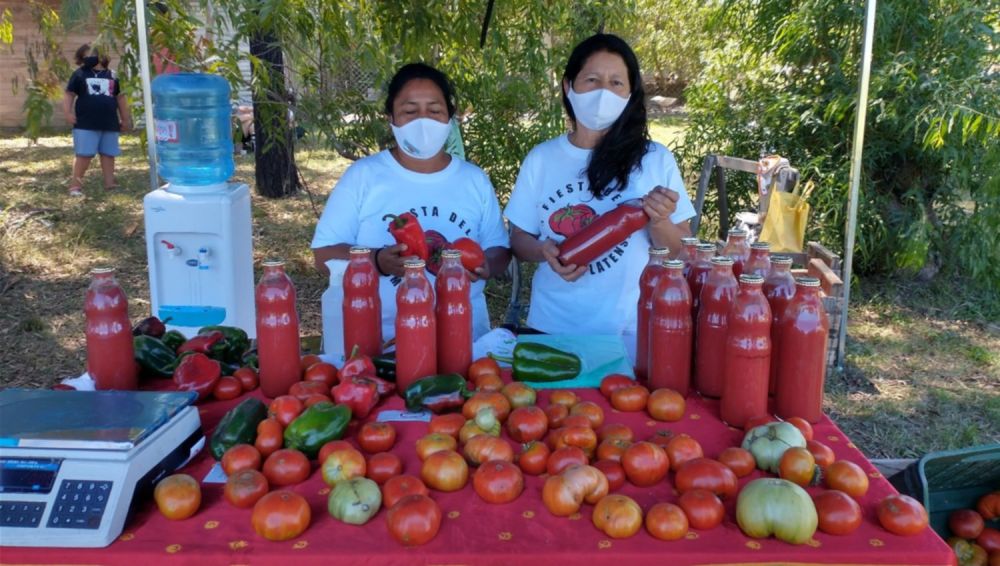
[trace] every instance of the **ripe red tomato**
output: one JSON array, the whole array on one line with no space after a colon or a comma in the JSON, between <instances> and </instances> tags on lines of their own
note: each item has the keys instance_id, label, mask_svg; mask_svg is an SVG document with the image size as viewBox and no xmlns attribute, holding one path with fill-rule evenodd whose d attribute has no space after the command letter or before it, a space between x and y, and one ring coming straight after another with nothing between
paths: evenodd
<instances>
[{"instance_id":1,"label":"ripe red tomato","mask_svg":"<svg viewBox=\"0 0 1000 566\"><path fill-rule=\"evenodd\" d=\"M530 475L539 475L545 473L548 459L550 455L550 451L547 445L542 442L535 441L524 445L521 453L518 458L518 465L521 469L523 473Z\"/></svg>"},{"instance_id":2,"label":"ripe red tomato","mask_svg":"<svg viewBox=\"0 0 1000 566\"><path fill-rule=\"evenodd\" d=\"M417 441L416 446L416 453L419 459L422 461L435 452L443 450L455 450L457 447L457 442L455 438L450 436L438 433L432 433L426 435Z\"/></svg>"},{"instance_id":3,"label":"ripe red tomato","mask_svg":"<svg viewBox=\"0 0 1000 566\"><path fill-rule=\"evenodd\" d=\"M417 546L427 543L435 537L440 527L441 519L441 509L429 496L416 494L406 496L390 507L386 517L388 530L391 536L399 543L405 546Z\"/></svg>"},{"instance_id":4,"label":"ripe red tomato","mask_svg":"<svg viewBox=\"0 0 1000 566\"><path fill-rule=\"evenodd\" d=\"M634 442L634 434L631 428L624 424L620 423L610 423L604 425L597 430L598 437L598 441L601 442L610 438L625 440L629 442Z\"/></svg>"},{"instance_id":5,"label":"ripe red tomato","mask_svg":"<svg viewBox=\"0 0 1000 566\"><path fill-rule=\"evenodd\" d=\"M232 376L222 376L216 383L213 392L213 396L219 400L231 400L240 396L243 392L243 388L240 380Z\"/></svg>"},{"instance_id":6,"label":"ripe red tomato","mask_svg":"<svg viewBox=\"0 0 1000 566\"><path fill-rule=\"evenodd\" d=\"M552 448L556 449L568 446L575 446L582 449L588 457L594 454L597 446L597 440L596 433L588 426L567 426L553 432L551 438L552 444Z\"/></svg>"},{"instance_id":7,"label":"ripe red tomato","mask_svg":"<svg viewBox=\"0 0 1000 566\"><path fill-rule=\"evenodd\" d=\"M324 382L320 381L300 381L293 384L289 389L288 394L303 402L311 396L316 395L320 395L329 396L330 388L326 386Z\"/></svg>"},{"instance_id":8,"label":"ripe red tomato","mask_svg":"<svg viewBox=\"0 0 1000 566\"><path fill-rule=\"evenodd\" d=\"M317 460L320 465L324 463L328 456L335 451L345 449L355 449L348 441L342 440L334 440L326 443L322 446L318 454Z\"/></svg>"},{"instance_id":9,"label":"ripe red tomato","mask_svg":"<svg viewBox=\"0 0 1000 566\"><path fill-rule=\"evenodd\" d=\"M816 440L808 440L806 446L806 447L812 454L816 463L820 468L821 470L825 471L827 467L835 461L835 455L832 449L828 446Z\"/></svg>"},{"instance_id":10,"label":"ripe red tomato","mask_svg":"<svg viewBox=\"0 0 1000 566\"><path fill-rule=\"evenodd\" d=\"M428 433L438 433L451 436L457 440L459 432L466 421L465 417L459 413L450 413L448 414L436 415L432 416L428 428Z\"/></svg>"},{"instance_id":11,"label":"ripe red tomato","mask_svg":"<svg viewBox=\"0 0 1000 566\"><path fill-rule=\"evenodd\" d=\"M794 426L801 432L807 441L812 440L814 436L814 432L810 423L801 417L791 417L784 420Z\"/></svg>"},{"instance_id":12,"label":"ripe red tomato","mask_svg":"<svg viewBox=\"0 0 1000 566\"><path fill-rule=\"evenodd\" d=\"M501 375L501 369L498 363L493 359L489 357L484 357L474 361L469 367L467 374L468 379L475 383L480 376L485 375Z\"/></svg>"},{"instance_id":13,"label":"ripe red tomato","mask_svg":"<svg viewBox=\"0 0 1000 566\"><path fill-rule=\"evenodd\" d=\"M790 481L802 487L807 487L817 482L820 476L820 471L812 454L805 448L797 447L787 448L782 455L779 462L779 477Z\"/></svg>"},{"instance_id":14,"label":"ripe red tomato","mask_svg":"<svg viewBox=\"0 0 1000 566\"><path fill-rule=\"evenodd\" d=\"M551 404L544 410L548 419L550 429L556 429L562 427L566 418L569 416L569 407L561 404Z\"/></svg>"},{"instance_id":15,"label":"ripe red tomato","mask_svg":"<svg viewBox=\"0 0 1000 566\"><path fill-rule=\"evenodd\" d=\"M908 536L918 534L924 530L928 525L929 520L927 512L921 504L910 496L902 495L890 495L878 503L877 514L880 524L887 530L898 535Z\"/></svg>"},{"instance_id":16,"label":"ripe red tomato","mask_svg":"<svg viewBox=\"0 0 1000 566\"><path fill-rule=\"evenodd\" d=\"M265 461L263 467L263 472L269 483L276 486L286 486L301 483L307 479L311 471L309 460L302 452L294 449L280 449L271 454Z\"/></svg>"},{"instance_id":17,"label":"ripe red tomato","mask_svg":"<svg viewBox=\"0 0 1000 566\"><path fill-rule=\"evenodd\" d=\"M866 493L869 486L869 481L867 476L861 467L854 463L846 460L838 460L828 466L826 470L826 483L829 488L842 491L855 498L862 498Z\"/></svg>"},{"instance_id":18,"label":"ripe red tomato","mask_svg":"<svg viewBox=\"0 0 1000 566\"><path fill-rule=\"evenodd\" d=\"M578 414L575 415L571 414L564 419L563 419L561 428L570 427L580 427L591 428L591 421L586 416Z\"/></svg>"},{"instance_id":19,"label":"ripe red tomato","mask_svg":"<svg viewBox=\"0 0 1000 566\"><path fill-rule=\"evenodd\" d=\"M706 458L697 458L686 463L677 471L674 481L675 486L679 492L684 493L693 489L704 489L724 498L735 496L737 491L737 478L732 470L718 461Z\"/></svg>"},{"instance_id":20,"label":"ripe red tomato","mask_svg":"<svg viewBox=\"0 0 1000 566\"><path fill-rule=\"evenodd\" d=\"M418 478L412 475L398 475L388 480L382 487L383 505L388 508L392 507L397 502L404 497L416 494L428 496L429 492L425 484Z\"/></svg>"},{"instance_id":21,"label":"ripe red tomato","mask_svg":"<svg viewBox=\"0 0 1000 566\"><path fill-rule=\"evenodd\" d=\"M257 501L253 508L251 519L254 530L263 538L273 541L283 541L297 537L307 529L311 521L311 511L308 503L302 495L286 490L281 490L266 494Z\"/></svg>"},{"instance_id":22,"label":"ripe red tomato","mask_svg":"<svg viewBox=\"0 0 1000 566\"><path fill-rule=\"evenodd\" d=\"M421 478L427 486L438 491L451 492L462 489L468 481L469 471L468 465L463 457L453 450L442 450L430 454L423 462L421 470Z\"/></svg>"},{"instance_id":23,"label":"ripe red tomato","mask_svg":"<svg viewBox=\"0 0 1000 566\"><path fill-rule=\"evenodd\" d=\"M669 503L657 503L648 512L645 519L645 525L648 532L655 538L668 541L681 539L689 531L689 522L683 510L679 506Z\"/></svg>"},{"instance_id":24,"label":"ripe red tomato","mask_svg":"<svg viewBox=\"0 0 1000 566\"><path fill-rule=\"evenodd\" d=\"M303 381L308 382L317 382L322 383L327 391L332 387L338 383L339 376L336 367L331 364L324 362L320 362L308 367L305 371Z\"/></svg>"},{"instance_id":25,"label":"ripe red tomato","mask_svg":"<svg viewBox=\"0 0 1000 566\"><path fill-rule=\"evenodd\" d=\"M473 489L485 502L497 504L508 503L520 496L524 487L524 480L521 470L511 462L500 460L492 460L484 463L477 469L473 476Z\"/></svg>"},{"instance_id":26,"label":"ripe red tomato","mask_svg":"<svg viewBox=\"0 0 1000 566\"><path fill-rule=\"evenodd\" d=\"M240 381L243 391L251 391L255 389L259 386L259 379L256 371L250 367L243 367L233 372L233 377L237 378Z\"/></svg>"},{"instance_id":27,"label":"ripe red tomato","mask_svg":"<svg viewBox=\"0 0 1000 566\"><path fill-rule=\"evenodd\" d=\"M255 470L259 470L261 466L262 460L261 454L255 447L248 444L237 444L226 450L222 457L221 462L223 470L228 477L240 471L250 469Z\"/></svg>"},{"instance_id":28,"label":"ripe red tomato","mask_svg":"<svg viewBox=\"0 0 1000 566\"><path fill-rule=\"evenodd\" d=\"M300 399L291 395L283 395L274 399L270 404L268 410L269 416L274 418L280 423L283 428L287 427L304 409L304 405Z\"/></svg>"},{"instance_id":29,"label":"ripe red tomato","mask_svg":"<svg viewBox=\"0 0 1000 566\"><path fill-rule=\"evenodd\" d=\"M369 453L375 453L389 451L393 446L396 439L396 431L392 424L382 422L370 422L363 425L358 434L358 442L362 450Z\"/></svg>"},{"instance_id":30,"label":"ripe red tomato","mask_svg":"<svg viewBox=\"0 0 1000 566\"><path fill-rule=\"evenodd\" d=\"M201 503L201 496L200 485L192 476L185 474L173 474L159 481L156 485L154 491L154 499L161 514L169 520L181 520L189 518L197 512Z\"/></svg>"},{"instance_id":31,"label":"ripe red tomato","mask_svg":"<svg viewBox=\"0 0 1000 566\"><path fill-rule=\"evenodd\" d=\"M499 374L484 374L477 377L474 381L474 386L476 391L486 391L499 392L503 390L504 383Z\"/></svg>"},{"instance_id":32,"label":"ripe red tomato","mask_svg":"<svg viewBox=\"0 0 1000 566\"><path fill-rule=\"evenodd\" d=\"M366 477L376 482L377 484L382 485L393 477L401 474L403 469L403 464L398 456L390 452L382 452L374 454L368 458L366 466Z\"/></svg>"},{"instance_id":33,"label":"ripe red tomato","mask_svg":"<svg viewBox=\"0 0 1000 566\"><path fill-rule=\"evenodd\" d=\"M764 415L759 415L748 419L744 426L744 431L749 431L756 427L761 426L768 423L778 421L772 415L766 414Z\"/></svg>"},{"instance_id":34,"label":"ripe red tomato","mask_svg":"<svg viewBox=\"0 0 1000 566\"><path fill-rule=\"evenodd\" d=\"M508 432L513 440L520 443L524 443L542 439L548 429L548 418L543 410L535 406L527 406L514 409L510 414L506 424Z\"/></svg>"},{"instance_id":35,"label":"ripe red tomato","mask_svg":"<svg viewBox=\"0 0 1000 566\"><path fill-rule=\"evenodd\" d=\"M312 354L308 354L300 357L300 369L303 374L308 368L317 363L321 363L322 359L318 355Z\"/></svg>"},{"instance_id":36,"label":"ripe red tomato","mask_svg":"<svg viewBox=\"0 0 1000 566\"><path fill-rule=\"evenodd\" d=\"M616 390L620 388L631 386L636 384L635 380L622 374L610 374L602 379L600 386L600 390L602 394L606 399L610 400L612 393Z\"/></svg>"},{"instance_id":37,"label":"ripe red tomato","mask_svg":"<svg viewBox=\"0 0 1000 566\"><path fill-rule=\"evenodd\" d=\"M684 397L676 391L666 388L662 388L656 390L651 393L647 402L647 410L652 418L659 421L674 422L678 421L682 419L686 408L686 402Z\"/></svg>"},{"instance_id":38,"label":"ripe red tomato","mask_svg":"<svg viewBox=\"0 0 1000 566\"><path fill-rule=\"evenodd\" d=\"M624 453L632 443L628 441L616 439L609 439L600 443L596 452L596 458L599 460L610 460L616 462L620 462Z\"/></svg>"},{"instance_id":39,"label":"ripe red tomato","mask_svg":"<svg viewBox=\"0 0 1000 566\"><path fill-rule=\"evenodd\" d=\"M983 518L985 520L992 520L1000 516L1000 491L996 491L982 496L977 503L977 510Z\"/></svg>"},{"instance_id":40,"label":"ripe red tomato","mask_svg":"<svg viewBox=\"0 0 1000 566\"><path fill-rule=\"evenodd\" d=\"M625 483L626 478L624 469L619 462L610 460L599 460L593 465L607 477L609 491L615 491L621 488Z\"/></svg>"},{"instance_id":41,"label":"ripe red tomato","mask_svg":"<svg viewBox=\"0 0 1000 566\"><path fill-rule=\"evenodd\" d=\"M623 455L622 464L629 481L635 485L642 487L654 485L665 477L669 469L670 463L669 459L663 448L650 442L640 441L630 446ZM617 394L625 389L614 393Z\"/></svg>"},{"instance_id":42,"label":"ripe red tomato","mask_svg":"<svg viewBox=\"0 0 1000 566\"><path fill-rule=\"evenodd\" d=\"M350 448L332 451L322 463L321 472L323 480L327 485L333 487L340 482L365 476L367 471L367 463L363 455L358 450Z\"/></svg>"},{"instance_id":43,"label":"ripe red tomato","mask_svg":"<svg viewBox=\"0 0 1000 566\"><path fill-rule=\"evenodd\" d=\"M333 403L330 397L326 395L322 394L312 394L305 398L303 402L304 408L308 408L319 403Z\"/></svg>"},{"instance_id":44,"label":"ripe red tomato","mask_svg":"<svg viewBox=\"0 0 1000 566\"><path fill-rule=\"evenodd\" d=\"M724 506L719 498L710 491L702 489L693 489L682 494L677 503L683 510L692 528L703 530L713 529L721 523L725 514Z\"/></svg>"},{"instance_id":45,"label":"ripe red tomato","mask_svg":"<svg viewBox=\"0 0 1000 566\"><path fill-rule=\"evenodd\" d=\"M269 491L269 485L265 476L260 472L254 469L247 469L229 476L224 489L224 498L232 505L239 508L250 508Z\"/></svg>"},{"instance_id":46,"label":"ripe red tomato","mask_svg":"<svg viewBox=\"0 0 1000 566\"><path fill-rule=\"evenodd\" d=\"M818 517L818 528L825 533L835 535L847 535L855 531L860 525L862 521L862 511L860 505L846 493L835 490L828 490L814 497L814 502Z\"/></svg>"},{"instance_id":47,"label":"ripe red tomato","mask_svg":"<svg viewBox=\"0 0 1000 566\"><path fill-rule=\"evenodd\" d=\"M274 418L267 418L260 422L257 427L257 436L255 440L254 446L260 454L265 459L283 446L283 426Z\"/></svg>"},{"instance_id":48,"label":"ripe red tomato","mask_svg":"<svg viewBox=\"0 0 1000 566\"><path fill-rule=\"evenodd\" d=\"M671 462L671 469L675 471L679 470L683 464L692 460L703 457L703 451L700 443L686 434L680 434L673 437L664 448Z\"/></svg>"},{"instance_id":49,"label":"ripe red tomato","mask_svg":"<svg viewBox=\"0 0 1000 566\"><path fill-rule=\"evenodd\" d=\"M739 447L727 447L719 456L719 461L731 469L736 475L739 478L745 477L754 471L756 464L753 454L747 450Z\"/></svg>"},{"instance_id":50,"label":"ripe red tomato","mask_svg":"<svg viewBox=\"0 0 1000 566\"><path fill-rule=\"evenodd\" d=\"M975 539L981 534L985 526L983 518L977 511L966 509L962 509L954 511L950 514L948 522L949 528L954 535L963 539Z\"/></svg>"},{"instance_id":51,"label":"ripe red tomato","mask_svg":"<svg viewBox=\"0 0 1000 566\"><path fill-rule=\"evenodd\" d=\"M550 405L554 404L563 405L569 409L581 401L575 392L567 390L556 390L551 393L549 399Z\"/></svg>"},{"instance_id":52,"label":"ripe red tomato","mask_svg":"<svg viewBox=\"0 0 1000 566\"><path fill-rule=\"evenodd\" d=\"M641 508L633 499L623 495L607 495L598 501L593 511L592 520L595 526L611 538L629 538L638 532L642 527L643 519Z\"/></svg>"},{"instance_id":53,"label":"ripe red tomato","mask_svg":"<svg viewBox=\"0 0 1000 566\"><path fill-rule=\"evenodd\" d=\"M589 401L582 401L573 406L570 410L570 416L580 415L585 417L589 420L589 425L592 429L596 430L603 425L605 417L603 410L600 406L593 402Z\"/></svg>"},{"instance_id":54,"label":"ripe red tomato","mask_svg":"<svg viewBox=\"0 0 1000 566\"><path fill-rule=\"evenodd\" d=\"M1000 531L990 527L985 527L975 541L989 553L1000 553Z\"/></svg>"},{"instance_id":55,"label":"ripe red tomato","mask_svg":"<svg viewBox=\"0 0 1000 566\"><path fill-rule=\"evenodd\" d=\"M636 412L645 410L649 396L649 392L647 388L641 385L632 385L614 391L611 396L611 403L614 408L620 411L627 412Z\"/></svg>"},{"instance_id":56,"label":"ripe red tomato","mask_svg":"<svg viewBox=\"0 0 1000 566\"><path fill-rule=\"evenodd\" d=\"M546 466L547 473L550 475L555 475L572 465L584 465L588 463L588 459L583 450L575 446L565 446L552 452L549 457Z\"/></svg>"}]
</instances>

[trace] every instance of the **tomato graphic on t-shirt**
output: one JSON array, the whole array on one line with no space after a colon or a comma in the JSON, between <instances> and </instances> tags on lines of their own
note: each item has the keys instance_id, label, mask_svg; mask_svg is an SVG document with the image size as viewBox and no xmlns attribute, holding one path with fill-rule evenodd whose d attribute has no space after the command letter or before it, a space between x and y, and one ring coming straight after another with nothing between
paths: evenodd
<instances>
[{"instance_id":1,"label":"tomato graphic on t-shirt","mask_svg":"<svg viewBox=\"0 0 1000 566\"><path fill-rule=\"evenodd\" d=\"M441 253L449 243L447 239L439 232L435 230L426 230L424 233L428 247L429 257L427 263L427 268L432 274L436 275L441 265Z\"/></svg>"},{"instance_id":2,"label":"tomato graphic on t-shirt","mask_svg":"<svg viewBox=\"0 0 1000 566\"><path fill-rule=\"evenodd\" d=\"M549 225L553 232L562 236L567 237L571 236L591 223L597 216L594 210L589 206L582 204L577 204L573 205L568 205L555 211L549 218Z\"/></svg>"}]
</instances>

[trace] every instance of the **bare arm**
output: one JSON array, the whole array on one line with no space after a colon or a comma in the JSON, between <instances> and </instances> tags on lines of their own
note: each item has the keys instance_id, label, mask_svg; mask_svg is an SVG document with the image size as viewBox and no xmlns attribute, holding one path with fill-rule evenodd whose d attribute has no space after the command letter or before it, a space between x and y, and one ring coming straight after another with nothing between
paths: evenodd
<instances>
[{"instance_id":1,"label":"bare arm","mask_svg":"<svg viewBox=\"0 0 1000 566\"><path fill-rule=\"evenodd\" d=\"M76 118L74 110L74 103L76 98L76 94L65 90L62 102L62 107L65 119L71 125L76 125Z\"/></svg>"},{"instance_id":2,"label":"bare arm","mask_svg":"<svg viewBox=\"0 0 1000 566\"><path fill-rule=\"evenodd\" d=\"M117 102L118 110L121 120L121 131L127 131L132 129L132 122L129 105L127 99L124 95L117 95Z\"/></svg>"},{"instance_id":3,"label":"bare arm","mask_svg":"<svg viewBox=\"0 0 1000 566\"><path fill-rule=\"evenodd\" d=\"M643 207L650 219L648 227L651 243L657 247L667 247L670 251L670 257L676 257L682 248L681 238L690 236L690 228L689 221L685 221L678 224L673 223L670 219L670 215L676 210L676 206L679 196L678 192L662 187L656 187L643 198Z\"/></svg>"},{"instance_id":4,"label":"bare arm","mask_svg":"<svg viewBox=\"0 0 1000 566\"><path fill-rule=\"evenodd\" d=\"M542 241L535 235L522 230L514 225L511 237L512 248L516 257L521 260L539 263L545 262L563 279L570 282L578 279L589 269L586 265L578 267L574 264L564 266L557 258L559 254L558 247L554 240L548 239Z\"/></svg>"},{"instance_id":5,"label":"bare arm","mask_svg":"<svg viewBox=\"0 0 1000 566\"><path fill-rule=\"evenodd\" d=\"M473 282L486 279L497 276L506 270L511 258L510 250L502 246L489 247L484 251L485 259L485 265L470 273L470 278Z\"/></svg>"},{"instance_id":6,"label":"bare arm","mask_svg":"<svg viewBox=\"0 0 1000 566\"><path fill-rule=\"evenodd\" d=\"M371 254L372 259L380 273L392 275L403 276L403 262L409 256L405 254L406 247L403 243L391 246L372 249ZM350 256L350 249L353 245L344 243L313 249L315 267L321 274L328 275L330 270L325 263L332 259L348 260Z\"/></svg>"}]
</instances>

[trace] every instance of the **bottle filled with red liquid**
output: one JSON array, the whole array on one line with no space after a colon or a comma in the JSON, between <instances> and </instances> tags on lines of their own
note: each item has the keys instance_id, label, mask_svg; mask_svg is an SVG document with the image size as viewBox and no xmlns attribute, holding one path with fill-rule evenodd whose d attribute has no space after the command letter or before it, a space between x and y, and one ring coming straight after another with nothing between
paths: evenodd
<instances>
[{"instance_id":1,"label":"bottle filled with red liquid","mask_svg":"<svg viewBox=\"0 0 1000 566\"><path fill-rule=\"evenodd\" d=\"M456 250L445 250L441 253L442 263L435 282L436 305L435 310L437 333L437 373L458 373L466 376L472 360L472 312L470 295L471 283L467 273L461 262L461 252Z\"/></svg>"},{"instance_id":2,"label":"bottle filled with red liquid","mask_svg":"<svg viewBox=\"0 0 1000 566\"><path fill-rule=\"evenodd\" d=\"M379 275L371 258L371 248L355 246L350 249L350 259L343 276L343 300L342 311L343 319L344 353L350 353L356 345L360 355L374 357L382 354L382 345L381 304L379 292Z\"/></svg>"},{"instance_id":3,"label":"bottle filled with red liquid","mask_svg":"<svg viewBox=\"0 0 1000 566\"><path fill-rule=\"evenodd\" d=\"M769 303L772 314L772 349L776 357L781 348L780 336L777 330L778 323L787 305L796 293L796 283L791 271L793 260L787 256L776 255L770 258L771 269L763 284L763 292ZM776 364L772 364L769 382L769 393L773 395L776 389L776 374L777 368Z\"/></svg>"},{"instance_id":4,"label":"bottle filled with red liquid","mask_svg":"<svg viewBox=\"0 0 1000 566\"><path fill-rule=\"evenodd\" d=\"M696 389L703 395L709 397L719 397L723 394L724 362L723 356L728 328L728 318L733 301L738 289L738 283L733 273L733 259L727 256L717 256L711 259L711 270L701 291L701 305L698 312L695 354L695 368L694 381Z\"/></svg>"},{"instance_id":5,"label":"bottle filled with red liquid","mask_svg":"<svg viewBox=\"0 0 1000 566\"><path fill-rule=\"evenodd\" d=\"M620 204L615 208L599 216L588 225L559 244L560 253L558 259L562 264L581 266L586 265L625 240L633 233L646 226L649 220L638 199L631 199Z\"/></svg>"},{"instance_id":6,"label":"bottle filled with red liquid","mask_svg":"<svg viewBox=\"0 0 1000 566\"><path fill-rule=\"evenodd\" d=\"M687 280L690 270L690 268L696 257L697 251L697 247L701 241L697 238L693 237L685 237L681 239L682 249L676 258L684 263L683 275Z\"/></svg>"},{"instance_id":7,"label":"bottle filled with red liquid","mask_svg":"<svg viewBox=\"0 0 1000 566\"><path fill-rule=\"evenodd\" d=\"M688 394L691 378L691 366L693 331L693 324L691 316L691 293L683 273L684 262L678 260L669 260L664 263L665 273L659 278L652 295L652 309L649 321L648 381L649 389L670 388L685 396Z\"/></svg>"},{"instance_id":8,"label":"bottle filled with red liquid","mask_svg":"<svg viewBox=\"0 0 1000 566\"><path fill-rule=\"evenodd\" d=\"M747 241L747 231L740 229L731 229L728 233L727 241L721 254L733 258L734 262L733 270L736 277L739 277L744 271L744 267L750 255L750 248Z\"/></svg>"},{"instance_id":9,"label":"bottle filled with red liquid","mask_svg":"<svg viewBox=\"0 0 1000 566\"><path fill-rule=\"evenodd\" d=\"M437 334L435 312L435 301L433 289L424 272L425 264L423 260L407 260L404 264L404 274L401 282L397 288L396 297L397 312L395 322L396 358L397 371L396 390L402 395L410 384L420 379L437 373Z\"/></svg>"},{"instance_id":10,"label":"bottle filled with red liquid","mask_svg":"<svg viewBox=\"0 0 1000 566\"><path fill-rule=\"evenodd\" d=\"M750 247L750 254L748 259L743 268L743 273L760 276L766 278L770 270L770 245L766 242L754 242Z\"/></svg>"},{"instance_id":11,"label":"bottle filled with red liquid","mask_svg":"<svg viewBox=\"0 0 1000 566\"><path fill-rule=\"evenodd\" d=\"M257 342L260 386L262 392L268 399L287 394L292 385L301 380L299 320L296 308L296 289L284 269L284 262L280 260L263 262L263 273L256 287L255 294Z\"/></svg>"},{"instance_id":12,"label":"bottle filled with red liquid","mask_svg":"<svg viewBox=\"0 0 1000 566\"><path fill-rule=\"evenodd\" d=\"M796 279L796 292L779 319L778 328L782 347L772 355L773 364L776 368L775 413L782 418L800 417L811 423L817 423L822 415L822 403L826 368L829 326L829 321L823 304L819 279L812 277L801 277Z\"/></svg>"},{"instance_id":13,"label":"bottle filled with red liquid","mask_svg":"<svg viewBox=\"0 0 1000 566\"><path fill-rule=\"evenodd\" d=\"M687 278L692 296L692 319L698 321L698 312L700 308L700 295L702 287L704 284L712 267L711 261L715 253L715 246L710 243L701 243L696 246L696 254L690 265Z\"/></svg>"},{"instance_id":14,"label":"bottle filled with red liquid","mask_svg":"<svg viewBox=\"0 0 1000 566\"><path fill-rule=\"evenodd\" d=\"M669 249L660 247L649 247L649 261L641 274L639 282L640 292L638 303L636 341L636 359L635 369L636 377L639 382L645 382L648 374L649 332L649 325L650 315L653 305L653 293L657 283L666 270L664 263L668 259Z\"/></svg>"},{"instance_id":15,"label":"bottle filled with red liquid","mask_svg":"<svg viewBox=\"0 0 1000 566\"><path fill-rule=\"evenodd\" d=\"M769 305L762 291L763 277L743 274L739 280L739 290L733 301L728 318L728 331L725 343L723 392L720 404L720 415L723 421L732 427L743 428L748 419L767 414L768 386L771 351L771 314Z\"/></svg>"},{"instance_id":16,"label":"bottle filled with red liquid","mask_svg":"<svg viewBox=\"0 0 1000 566\"><path fill-rule=\"evenodd\" d=\"M138 370L134 356L133 339L128 310L127 296L117 282L114 268L96 268L91 271L91 282L86 293L84 307L86 322L87 371L94 381L96 390L136 390L138 386Z\"/></svg>"}]
</instances>

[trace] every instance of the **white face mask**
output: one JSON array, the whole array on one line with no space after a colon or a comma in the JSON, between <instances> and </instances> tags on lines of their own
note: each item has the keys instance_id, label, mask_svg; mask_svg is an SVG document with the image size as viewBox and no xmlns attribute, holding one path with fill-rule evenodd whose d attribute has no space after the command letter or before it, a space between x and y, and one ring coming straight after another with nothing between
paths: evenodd
<instances>
[{"instance_id":1,"label":"white face mask","mask_svg":"<svg viewBox=\"0 0 1000 566\"><path fill-rule=\"evenodd\" d=\"M630 97L623 98L608 89L599 89L580 94L570 86L567 95L573 109L576 120L589 129L597 131L609 128L621 115L629 101Z\"/></svg>"},{"instance_id":2,"label":"white face mask","mask_svg":"<svg viewBox=\"0 0 1000 566\"><path fill-rule=\"evenodd\" d=\"M391 125L393 134L399 148L407 155L416 159L426 160L435 156L443 148L451 129L451 125L447 122L443 123L430 118L417 118L402 126Z\"/></svg>"}]
</instances>

